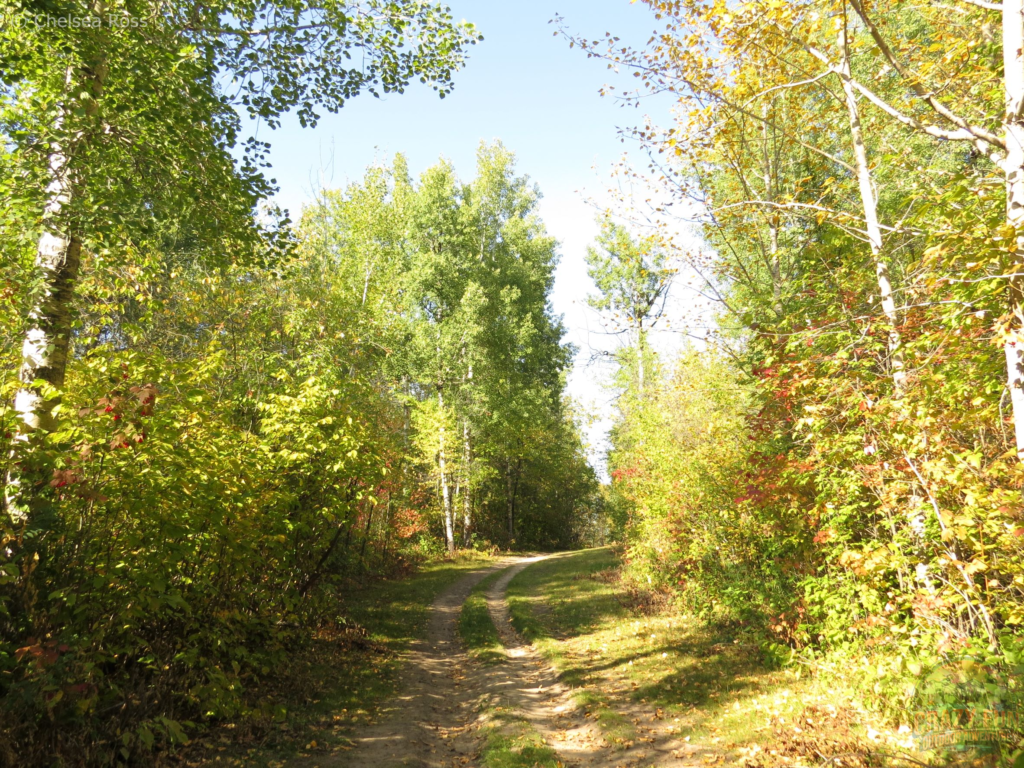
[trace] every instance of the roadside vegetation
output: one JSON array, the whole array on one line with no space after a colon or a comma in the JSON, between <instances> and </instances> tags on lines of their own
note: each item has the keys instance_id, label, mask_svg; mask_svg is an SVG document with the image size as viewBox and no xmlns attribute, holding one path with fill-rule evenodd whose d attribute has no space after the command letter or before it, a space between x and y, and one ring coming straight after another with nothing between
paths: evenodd
<instances>
[{"instance_id":1,"label":"roadside vegetation","mask_svg":"<svg viewBox=\"0 0 1024 768\"><path fill-rule=\"evenodd\" d=\"M262 693L287 684L296 656L325 638L362 643L353 593L465 548L574 546L589 536L599 484L585 457L578 411L563 389L572 352L549 302L559 254L536 211L540 194L502 144L479 145L475 178L463 180L443 161L414 178L400 155L341 190L322 190L293 220L270 204L264 144L243 136L242 116L273 126L290 111L306 126L363 92L394 93L416 79L446 95L479 33L439 4L408 0L337 5L263 3L71 5L61 12L86 21L72 28L36 24L33 4L0 5L0 766L144 764L171 755L214 723L236 723ZM365 682L372 693L382 656L370 655Z\"/></svg>"},{"instance_id":2,"label":"roadside vegetation","mask_svg":"<svg viewBox=\"0 0 1024 768\"><path fill-rule=\"evenodd\" d=\"M187 747L183 759L204 763L215 760L226 765L270 767L289 759L307 756L323 758L346 753L353 746L349 737L356 728L375 722L386 713L398 689L403 652L413 640L424 638L431 605L440 592L468 573L491 565L493 557L470 551L452 560L440 560L420 566L414 575L378 581L369 586L344 593L334 609L345 618L342 625L315 631L309 644L296 653L270 684L255 687L244 696L245 704L237 717L204 730Z\"/></svg>"},{"instance_id":3,"label":"roadside vegetation","mask_svg":"<svg viewBox=\"0 0 1024 768\"><path fill-rule=\"evenodd\" d=\"M754 637L682 614L665 604L653 605L637 599L639 594L620 578L620 558L608 547L554 558L523 570L509 585L508 599L515 627L533 639L539 649L558 668L562 680L579 690L574 694L578 704L591 712L610 742L621 745L636 740L637 734L633 720L638 712L661 713L658 718L670 720L680 736L724 751L749 744L754 730L765 725L754 718L754 701L771 701L785 689L784 699L807 687L792 670L776 670L765 664ZM779 714L793 714L792 701Z\"/></svg>"},{"instance_id":4,"label":"roadside vegetation","mask_svg":"<svg viewBox=\"0 0 1024 768\"><path fill-rule=\"evenodd\" d=\"M559 246L539 216L541 193L501 142L479 144L472 179L442 160L416 177L399 154L342 189L323 190L294 218L273 206L265 142L244 134L249 123L274 127L292 113L305 128L362 93L397 94L416 81L446 96L480 33L431 0L161 2L0 0L0 766L156 764L189 750L310 752L345 748L344 729L374 717L394 688L399 651L421 630L431 598L479 553L510 549L566 550L614 541L615 547L554 558L519 574L508 597L518 630L542 649L613 743L628 751L665 722L704 758L767 766L836 757L867 766L929 734L967 750L920 757L1024 764L1024 278L1024 0L643 0L658 31L635 49L611 32L595 41L561 30L570 46L636 78L623 102L676 103L629 132L651 164L617 169L619 197L603 211L585 261L595 288L588 303L622 344L610 353L614 409L605 485L588 459L584 412L566 393L574 351L552 301ZM493 766L554 759L512 712L499 712L484 755ZM477 659L497 662L500 652L481 586L463 609L460 631ZM687 337L668 355L653 335L666 331ZM668 318L677 293L691 316Z\"/></svg>"},{"instance_id":5,"label":"roadside vegetation","mask_svg":"<svg viewBox=\"0 0 1024 768\"><path fill-rule=\"evenodd\" d=\"M970 724L985 723L986 740L1006 760L1024 759L1024 705L1024 290L1024 152L1024 115L1016 107L1024 98L1022 2L863 0L645 0L658 32L634 48L611 32L602 40L565 33L576 48L636 77L637 89L615 94L638 107L673 101L672 112L655 113L628 133L646 149L650 167L621 167L621 191L644 189L644 196L619 197L587 259L597 290L589 301L619 338L607 500L615 538L623 542L625 582L715 626L738 628L746 638L732 654L711 653L743 668L746 649L829 680L890 724L974 741ZM692 345L659 356L653 334L668 330L684 334ZM686 319L665 316L668 294L694 310Z\"/></svg>"},{"instance_id":6,"label":"roadside vegetation","mask_svg":"<svg viewBox=\"0 0 1024 768\"><path fill-rule=\"evenodd\" d=\"M849 766L887 765L887 754L926 759L912 752L906 736L893 730L876 730L879 720L855 709L851 691L835 688L806 674L799 666L782 666L759 646L761 635L739 626L705 621L637 589L621 578L621 557L607 547L555 557L525 569L509 584L508 598L515 628L530 638L560 673L560 679L574 689L574 701L600 728L611 747L625 750L643 743L654 730L667 729L700 761L759 766L813 765L841 753Z\"/></svg>"}]
</instances>

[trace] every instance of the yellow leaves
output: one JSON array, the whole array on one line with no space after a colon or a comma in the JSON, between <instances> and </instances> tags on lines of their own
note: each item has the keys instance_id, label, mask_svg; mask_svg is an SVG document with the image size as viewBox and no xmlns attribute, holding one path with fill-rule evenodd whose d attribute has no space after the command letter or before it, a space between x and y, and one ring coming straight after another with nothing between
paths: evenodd
<instances>
[{"instance_id":1,"label":"yellow leaves","mask_svg":"<svg viewBox=\"0 0 1024 768\"><path fill-rule=\"evenodd\" d=\"M973 560L966 564L963 569L966 573L972 576L987 569L987 564L980 560Z\"/></svg>"},{"instance_id":2,"label":"yellow leaves","mask_svg":"<svg viewBox=\"0 0 1024 768\"><path fill-rule=\"evenodd\" d=\"M839 564L860 576L866 576L875 572L882 572L890 567L890 554L883 546L872 550L846 550L839 556Z\"/></svg>"}]
</instances>

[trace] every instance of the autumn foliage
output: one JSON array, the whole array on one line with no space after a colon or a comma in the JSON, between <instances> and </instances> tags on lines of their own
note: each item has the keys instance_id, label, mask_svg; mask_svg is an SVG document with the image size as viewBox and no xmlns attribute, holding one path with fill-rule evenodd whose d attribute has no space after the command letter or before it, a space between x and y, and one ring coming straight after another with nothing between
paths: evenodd
<instances>
[{"instance_id":1,"label":"autumn foliage","mask_svg":"<svg viewBox=\"0 0 1024 768\"><path fill-rule=\"evenodd\" d=\"M505 258L531 270L516 287L505 263L477 272L477 280L490 279L458 326L439 328L421 273L430 268L449 286L466 277L455 260L480 261L455 236L496 247L447 166L427 172L421 185L410 179L400 158L392 168L371 168L362 182L325 195L305 212L291 251L281 254L270 268L243 264L212 268L187 240L139 254L134 266L122 269L87 251L59 429L21 446L13 400L24 300L17 286L31 285L32 255L24 254L0 267L9 300L0 311L0 352L5 362L0 415L0 464L17 462L34 510L27 520L4 516L0 530L0 764L16 765L50 754L83 765L154 759L151 752L185 741L206 721L249 716L271 718L250 694L279 674L316 631L346 630L345 599L372 579L405 572L410 565L445 552L445 518L438 471L438 441L452 454L445 472L458 522L456 545L466 547L518 544L539 547L570 546L587 535L589 507L596 485L560 382L569 355L546 305L555 254L535 217L518 243L506 235ZM470 323L486 323L490 312L513 324L521 342L507 362L490 357L482 341L468 345ZM485 205L520 185L510 152L484 147L480 161L495 187L475 187ZM463 217L440 252L421 247L425 218L460 208ZM438 331L456 338L452 359L418 358L417 336L429 354ZM442 382L451 398L440 415L436 406L438 362L458 371ZM463 352L476 363L471 383L461 381ZM439 435L439 417L450 423L448 436Z\"/></svg>"},{"instance_id":2,"label":"autumn foliage","mask_svg":"<svg viewBox=\"0 0 1024 768\"><path fill-rule=\"evenodd\" d=\"M872 2L651 2L660 30L645 49L628 49L615 39L574 41L610 66L632 69L642 87L630 98L669 93L678 102L677 122L644 124L635 131L652 160L643 182L663 188L662 202L646 213L655 235L676 247L681 280L711 302L715 330L680 359L664 360L657 388L642 393L626 377L614 439L612 500L635 578L672 591L688 608L759 632L767 658L799 661L832 672L898 721L916 708L1010 708L1020 706L1024 615L1024 476L1014 435L1015 366L1006 367L1019 319L1020 230L1007 220L1005 155L993 150L1003 128L999 24L1014 25L983 3ZM700 220L701 244L680 236L677 217Z\"/></svg>"}]
</instances>

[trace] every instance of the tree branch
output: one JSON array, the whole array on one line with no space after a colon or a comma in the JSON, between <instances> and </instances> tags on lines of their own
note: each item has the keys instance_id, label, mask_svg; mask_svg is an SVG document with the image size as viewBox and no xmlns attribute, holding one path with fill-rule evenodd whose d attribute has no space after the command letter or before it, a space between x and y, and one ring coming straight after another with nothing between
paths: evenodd
<instances>
[{"instance_id":1,"label":"tree branch","mask_svg":"<svg viewBox=\"0 0 1024 768\"><path fill-rule=\"evenodd\" d=\"M965 120L954 113L935 97L933 93L925 90L920 84L919 80L908 71L896 56L873 21L864 10L862 0L850 0L851 4L865 24L871 36L887 61L907 83L913 91L937 113L976 139L980 139L994 146L1005 149L1005 142L995 135L984 129L970 124ZM970 2L981 2L981 0L966 0Z\"/></svg>"},{"instance_id":2,"label":"tree branch","mask_svg":"<svg viewBox=\"0 0 1024 768\"><path fill-rule=\"evenodd\" d=\"M995 2L988 2L985 0L958 0L960 1L974 6L980 8L988 10L998 11L1002 11L1002 4Z\"/></svg>"}]
</instances>

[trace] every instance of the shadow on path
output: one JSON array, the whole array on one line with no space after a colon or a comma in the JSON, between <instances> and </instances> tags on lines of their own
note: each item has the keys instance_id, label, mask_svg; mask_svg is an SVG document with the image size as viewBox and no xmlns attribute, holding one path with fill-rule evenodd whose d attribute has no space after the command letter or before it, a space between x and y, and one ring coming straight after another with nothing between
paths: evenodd
<instances>
[{"instance_id":1,"label":"shadow on path","mask_svg":"<svg viewBox=\"0 0 1024 768\"><path fill-rule=\"evenodd\" d=\"M525 720L556 751L563 766L577 768L625 768L629 766L672 768L697 764L692 756L687 760L672 753L686 746L666 737L626 749L613 747L573 700L571 688L559 681L557 672L513 630L505 594L509 581L525 567L558 554L506 559L495 566L471 572L440 594L432 605L426 637L412 643L404 658L399 694L376 723L359 729L353 736L354 747L342 753L296 759L286 764L293 768L458 768L482 766L480 755L487 726L501 727L495 711L508 712ZM486 665L471 660L458 637L459 611L475 585L492 573L505 569L486 594L488 608L508 656L504 663Z\"/></svg>"}]
</instances>

